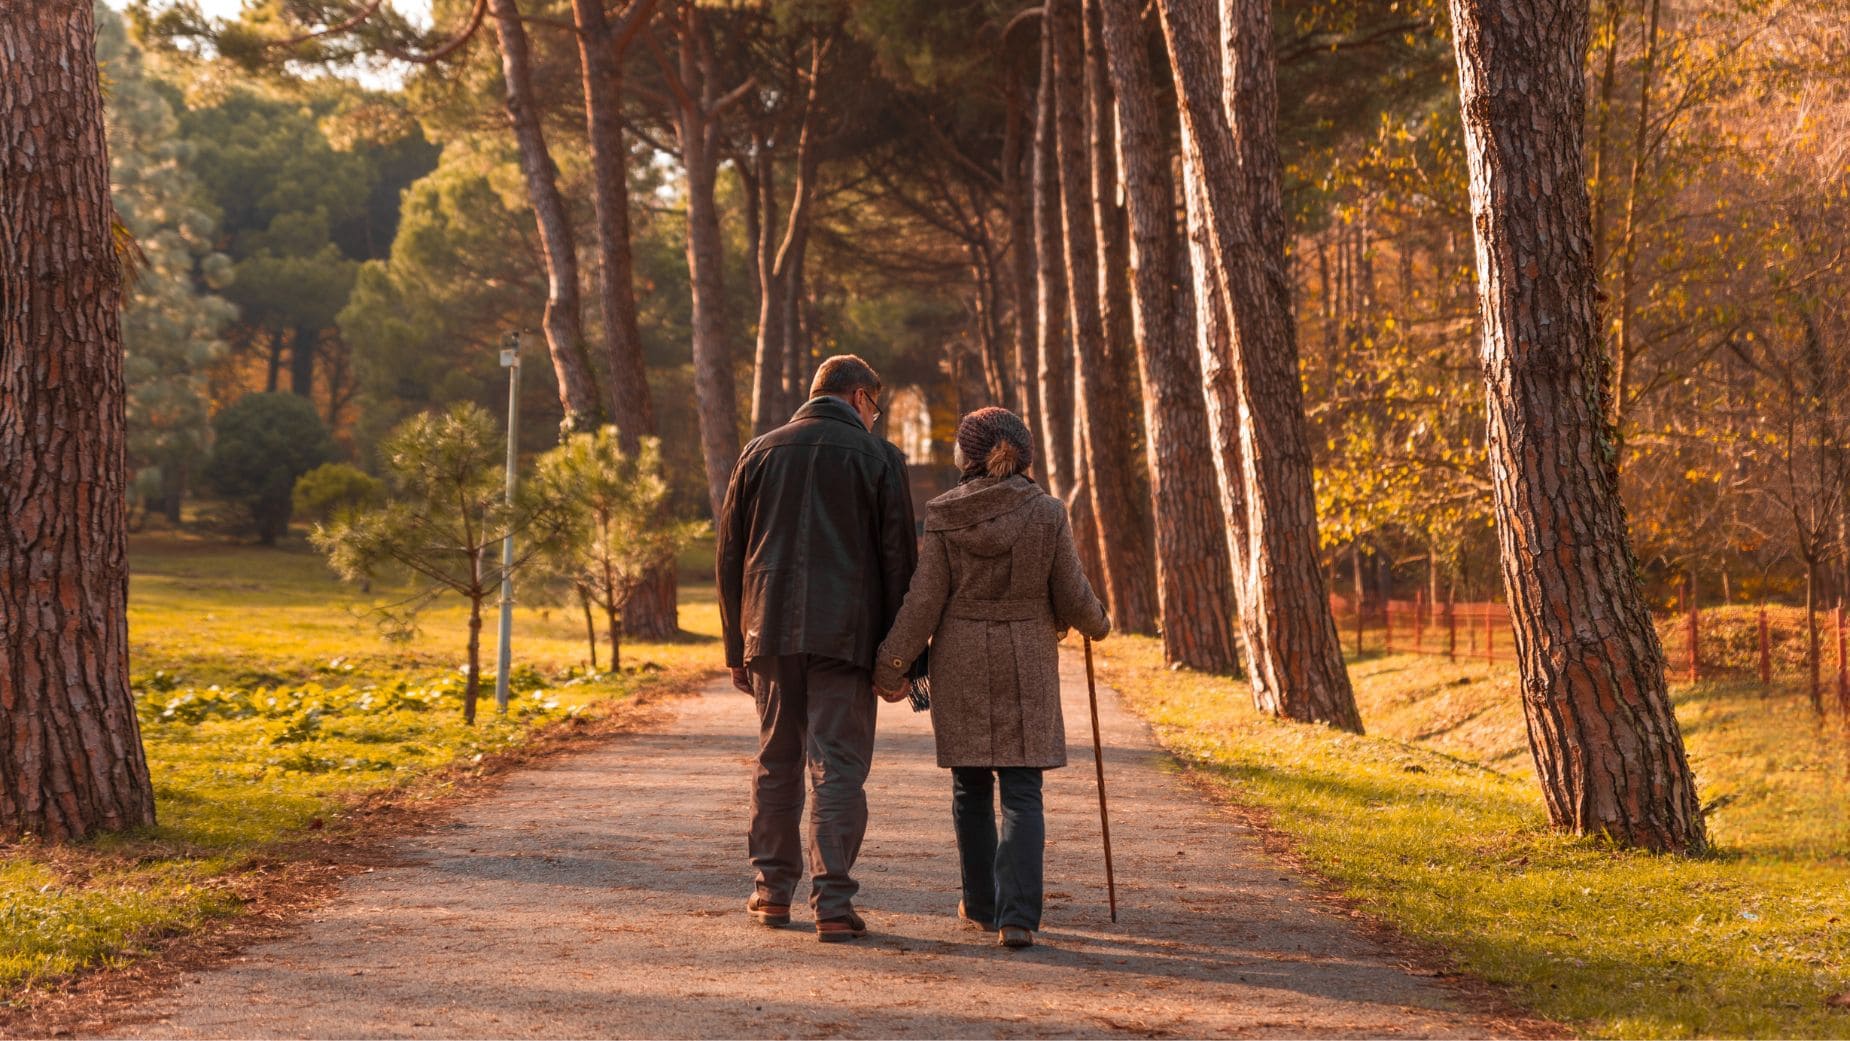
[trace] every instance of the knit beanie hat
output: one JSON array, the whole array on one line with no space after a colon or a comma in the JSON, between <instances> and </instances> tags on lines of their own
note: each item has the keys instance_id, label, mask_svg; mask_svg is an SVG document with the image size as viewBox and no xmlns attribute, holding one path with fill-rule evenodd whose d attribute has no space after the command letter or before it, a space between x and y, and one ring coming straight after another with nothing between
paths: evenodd
<instances>
[{"instance_id":1,"label":"knit beanie hat","mask_svg":"<svg viewBox=\"0 0 1850 1041\"><path fill-rule=\"evenodd\" d=\"M1021 473L1030 467L1033 461L1032 437L1025 423L1009 410L998 407L986 407L967 414L959 424L956 440L963 457L962 475L967 479L981 476L1006 477Z\"/></svg>"}]
</instances>

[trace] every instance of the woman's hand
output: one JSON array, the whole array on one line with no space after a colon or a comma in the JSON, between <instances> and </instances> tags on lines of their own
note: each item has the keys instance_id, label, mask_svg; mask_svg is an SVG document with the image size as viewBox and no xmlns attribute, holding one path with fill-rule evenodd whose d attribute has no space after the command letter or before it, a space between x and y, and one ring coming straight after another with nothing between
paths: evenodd
<instances>
[{"instance_id":1,"label":"woman's hand","mask_svg":"<svg viewBox=\"0 0 1850 1041\"><path fill-rule=\"evenodd\" d=\"M907 688L908 684L906 680L902 679L897 687L891 690L883 688L877 684L873 685L875 692L884 700L890 703L896 703L905 699L908 695Z\"/></svg>"}]
</instances>

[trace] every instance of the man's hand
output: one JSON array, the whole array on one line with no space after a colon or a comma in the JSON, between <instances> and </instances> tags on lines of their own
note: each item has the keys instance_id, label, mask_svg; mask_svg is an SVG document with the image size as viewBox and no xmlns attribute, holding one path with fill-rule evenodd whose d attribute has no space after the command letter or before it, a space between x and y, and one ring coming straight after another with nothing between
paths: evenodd
<instances>
[{"instance_id":1,"label":"man's hand","mask_svg":"<svg viewBox=\"0 0 1850 1041\"><path fill-rule=\"evenodd\" d=\"M755 694L751 681L749 670L745 668L736 667L730 669L731 677L734 687L743 693L750 695Z\"/></svg>"},{"instance_id":2,"label":"man's hand","mask_svg":"<svg viewBox=\"0 0 1850 1041\"><path fill-rule=\"evenodd\" d=\"M875 692L884 700L890 703L896 703L906 698L908 683L903 680L897 688L888 690L875 686Z\"/></svg>"}]
</instances>

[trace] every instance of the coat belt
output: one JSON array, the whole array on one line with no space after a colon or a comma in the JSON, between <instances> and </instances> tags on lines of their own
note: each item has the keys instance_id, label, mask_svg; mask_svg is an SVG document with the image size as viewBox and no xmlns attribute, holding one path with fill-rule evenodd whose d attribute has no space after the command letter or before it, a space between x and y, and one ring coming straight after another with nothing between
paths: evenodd
<instances>
[{"instance_id":1,"label":"coat belt","mask_svg":"<svg viewBox=\"0 0 1850 1041\"><path fill-rule=\"evenodd\" d=\"M1001 622L1005 621L1052 620L1052 607L1046 598L1006 599L952 598L947 605L945 615L949 617L964 619Z\"/></svg>"}]
</instances>

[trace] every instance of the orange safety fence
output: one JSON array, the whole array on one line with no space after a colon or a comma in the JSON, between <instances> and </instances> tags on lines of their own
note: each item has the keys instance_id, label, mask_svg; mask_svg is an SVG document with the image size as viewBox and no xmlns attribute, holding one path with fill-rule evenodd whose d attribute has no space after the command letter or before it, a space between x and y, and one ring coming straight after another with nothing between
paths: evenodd
<instances>
[{"instance_id":1,"label":"orange safety fence","mask_svg":"<svg viewBox=\"0 0 1850 1041\"><path fill-rule=\"evenodd\" d=\"M1700 606L1685 592L1678 610L1654 615L1670 678L1692 682L1707 678L1755 679L1769 688L1777 678L1803 680L1815 707L1822 711L1827 698L1834 696L1840 711L1850 717L1850 617L1841 604L1809 615L1804 607L1770 603ZM1357 612L1355 598L1335 593L1329 600L1345 648L1357 654L1373 651L1437 655L1453 660L1515 663L1516 649L1508 605L1490 601L1428 602L1422 593L1413 599L1365 600Z\"/></svg>"}]
</instances>

